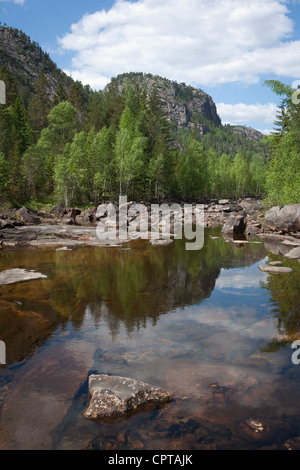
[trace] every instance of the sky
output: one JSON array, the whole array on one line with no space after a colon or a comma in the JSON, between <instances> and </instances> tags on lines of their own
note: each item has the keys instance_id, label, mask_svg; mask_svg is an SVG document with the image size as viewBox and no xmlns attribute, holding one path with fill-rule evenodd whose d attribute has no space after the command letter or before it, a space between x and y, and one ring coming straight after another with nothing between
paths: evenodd
<instances>
[{"instance_id":1,"label":"sky","mask_svg":"<svg viewBox=\"0 0 300 470\"><path fill-rule=\"evenodd\" d=\"M46 51L58 66L75 79L89 85L96 90L101 90L114 77L125 72L139 72L150 73L202 89L211 96L216 104L218 113L223 123L249 126L268 134L272 129L280 99L264 84L264 80L275 79L296 87L300 77L300 0L77 0L0 0L0 21L8 26L20 29L28 35Z\"/></svg>"}]
</instances>

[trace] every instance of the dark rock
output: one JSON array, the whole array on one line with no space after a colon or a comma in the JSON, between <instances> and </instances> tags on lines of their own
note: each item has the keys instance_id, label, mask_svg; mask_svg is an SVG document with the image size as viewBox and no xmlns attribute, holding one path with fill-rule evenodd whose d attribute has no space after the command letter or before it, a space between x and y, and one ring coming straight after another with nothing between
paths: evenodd
<instances>
[{"instance_id":1,"label":"dark rock","mask_svg":"<svg viewBox=\"0 0 300 470\"><path fill-rule=\"evenodd\" d=\"M25 225L37 225L41 223L41 221L39 217L32 211L24 207L16 211L16 215L17 219Z\"/></svg>"},{"instance_id":2,"label":"dark rock","mask_svg":"<svg viewBox=\"0 0 300 470\"><path fill-rule=\"evenodd\" d=\"M144 409L145 405L153 405L158 406L171 401L172 397L168 392L164 391L160 388L129 378L100 374L102 375L91 375L89 378L89 392L91 397L89 405L84 413L84 417L88 419L99 420L105 420L115 418L119 418L125 415L129 412L136 411L140 409Z\"/></svg>"},{"instance_id":3,"label":"dark rock","mask_svg":"<svg viewBox=\"0 0 300 470\"><path fill-rule=\"evenodd\" d=\"M82 210L81 209L73 208L69 208L71 209L66 209L63 218L64 219L69 220L67 219L72 219L74 222L75 224L75 220L78 215L81 214Z\"/></svg>"},{"instance_id":4,"label":"dark rock","mask_svg":"<svg viewBox=\"0 0 300 470\"><path fill-rule=\"evenodd\" d=\"M0 231L1 229L14 228L13 222L9 220L6 220L0 219Z\"/></svg>"},{"instance_id":5,"label":"dark rock","mask_svg":"<svg viewBox=\"0 0 300 470\"><path fill-rule=\"evenodd\" d=\"M234 212L238 212L243 211L243 207L237 204L231 203L226 205L225 205L222 210L227 213Z\"/></svg>"},{"instance_id":6,"label":"dark rock","mask_svg":"<svg viewBox=\"0 0 300 470\"><path fill-rule=\"evenodd\" d=\"M86 210L81 212L79 215L76 215L75 220L75 222L79 225L87 226L92 225L96 225L97 220L96 217L96 208L90 208Z\"/></svg>"},{"instance_id":7,"label":"dark rock","mask_svg":"<svg viewBox=\"0 0 300 470\"><path fill-rule=\"evenodd\" d=\"M245 230L246 226L246 221L245 216L241 214L242 215L235 215L230 217L225 223L222 229L222 233L229 234L243 234Z\"/></svg>"},{"instance_id":8,"label":"dark rock","mask_svg":"<svg viewBox=\"0 0 300 470\"><path fill-rule=\"evenodd\" d=\"M264 209L262 201L254 198L247 198L238 201L239 206L241 206L247 213L251 214L258 211L262 211Z\"/></svg>"},{"instance_id":9,"label":"dark rock","mask_svg":"<svg viewBox=\"0 0 300 470\"><path fill-rule=\"evenodd\" d=\"M66 212L66 211L63 205L59 204L58 204L51 209L50 213L57 217L63 217Z\"/></svg>"},{"instance_id":10,"label":"dark rock","mask_svg":"<svg viewBox=\"0 0 300 470\"><path fill-rule=\"evenodd\" d=\"M266 212L265 217L265 222L268 227L272 230L287 232L292 232L300 230L300 203L291 205L283 206L277 206L272 208Z\"/></svg>"}]
</instances>

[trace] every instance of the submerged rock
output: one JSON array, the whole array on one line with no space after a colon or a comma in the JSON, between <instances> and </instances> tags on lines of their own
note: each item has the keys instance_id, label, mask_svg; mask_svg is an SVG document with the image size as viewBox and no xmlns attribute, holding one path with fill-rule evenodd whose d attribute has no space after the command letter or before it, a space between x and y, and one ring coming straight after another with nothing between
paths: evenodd
<instances>
[{"instance_id":1,"label":"submerged rock","mask_svg":"<svg viewBox=\"0 0 300 470\"><path fill-rule=\"evenodd\" d=\"M162 389L134 379L115 376L102 375L91 375L89 378L89 391L91 398L88 407L84 413L84 417L88 419L99 420L115 419L123 416L132 411L137 411L144 408L147 405L158 406L166 403L172 401L172 396L167 392Z\"/></svg>"},{"instance_id":2,"label":"submerged rock","mask_svg":"<svg viewBox=\"0 0 300 470\"><path fill-rule=\"evenodd\" d=\"M165 246L170 244L173 243L173 240L169 239L150 239L150 244L154 246Z\"/></svg>"},{"instance_id":3,"label":"submerged rock","mask_svg":"<svg viewBox=\"0 0 300 470\"><path fill-rule=\"evenodd\" d=\"M7 285L26 281L40 279L44 279L48 277L40 273L33 271L28 271L24 269L15 268L15 269L8 270L0 272L0 286L3 285Z\"/></svg>"}]
</instances>

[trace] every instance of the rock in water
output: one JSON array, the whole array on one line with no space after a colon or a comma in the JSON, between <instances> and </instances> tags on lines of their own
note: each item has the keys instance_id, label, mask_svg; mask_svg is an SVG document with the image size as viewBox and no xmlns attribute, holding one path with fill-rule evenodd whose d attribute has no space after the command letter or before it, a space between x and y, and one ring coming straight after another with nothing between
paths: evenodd
<instances>
[{"instance_id":1,"label":"rock in water","mask_svg":"<svg viewBox=\"0 0 300 470\"><path fill-rule=\"evenodd\" d=\"M292 268L279 266L267 266L261 265L257 267L263 272L272 273L293 273L294 271Z\"/></svg>"},{"instance_id":2,"label":"rock in water","mask_svg":"<svg viewBox=\"0 0 300 470\"><path fill-rule=\"evenodd\" d=\"M222 233L234 235L232 234L243 234L245 230L246 226L246 221L244 216L242 215L237 215L230 217L225 223L222 229Z\"/></svg>"},{"instance_id":3,"label":"rock in water","mask_svg":"<svg viewBox=\"0 0 300 470\"><path fill-rule=\"evenodd\" d=\"M40 279L44 279L48 277L44 275L34 271L28 271L24 269L14 268L16 269L8 270L0 272L0 286L3 285L7 285L26 281Z\"/></svg>"},{"instance_id":4,"label":"rock in water","mask_svg":"<svg viewBox=\"0 0 300 470\"><path fill-rule=\"evenodd\" d=\"M145 405L159 406L172 400L172 396L167 392L162 389L134 379L115 376L102 375L91 375L89 378L89 385L90 401L88 407L84 413L84 418L95 420L105 420L122 417L131 411L137 411L144 408Z\"/></svg>"}]
</instances>

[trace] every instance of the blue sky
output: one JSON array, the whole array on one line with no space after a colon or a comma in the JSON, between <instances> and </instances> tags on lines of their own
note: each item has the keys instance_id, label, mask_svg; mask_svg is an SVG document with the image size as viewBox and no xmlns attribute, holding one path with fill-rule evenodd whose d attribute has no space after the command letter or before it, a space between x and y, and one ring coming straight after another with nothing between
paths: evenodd
<instances>
[{"instance_id":1,"label":"blue sky","mask_svg":"<svg viewBox=\"0 0 300 470\"><path fill-rule=\"evenodd\" d=\"M151 73L203 89L214 98L222 122L250 126L267 133L272 129L279 98L263 85L264 79L277 79L291 85L300 78L300 0L134 0L84 0L0 0L0 21L10 26L21 29L42 47L61 68L84 84L89 84L95 89L102 89L109 80L120 73L131 71Z\"/></svg>"}]
</instances>

